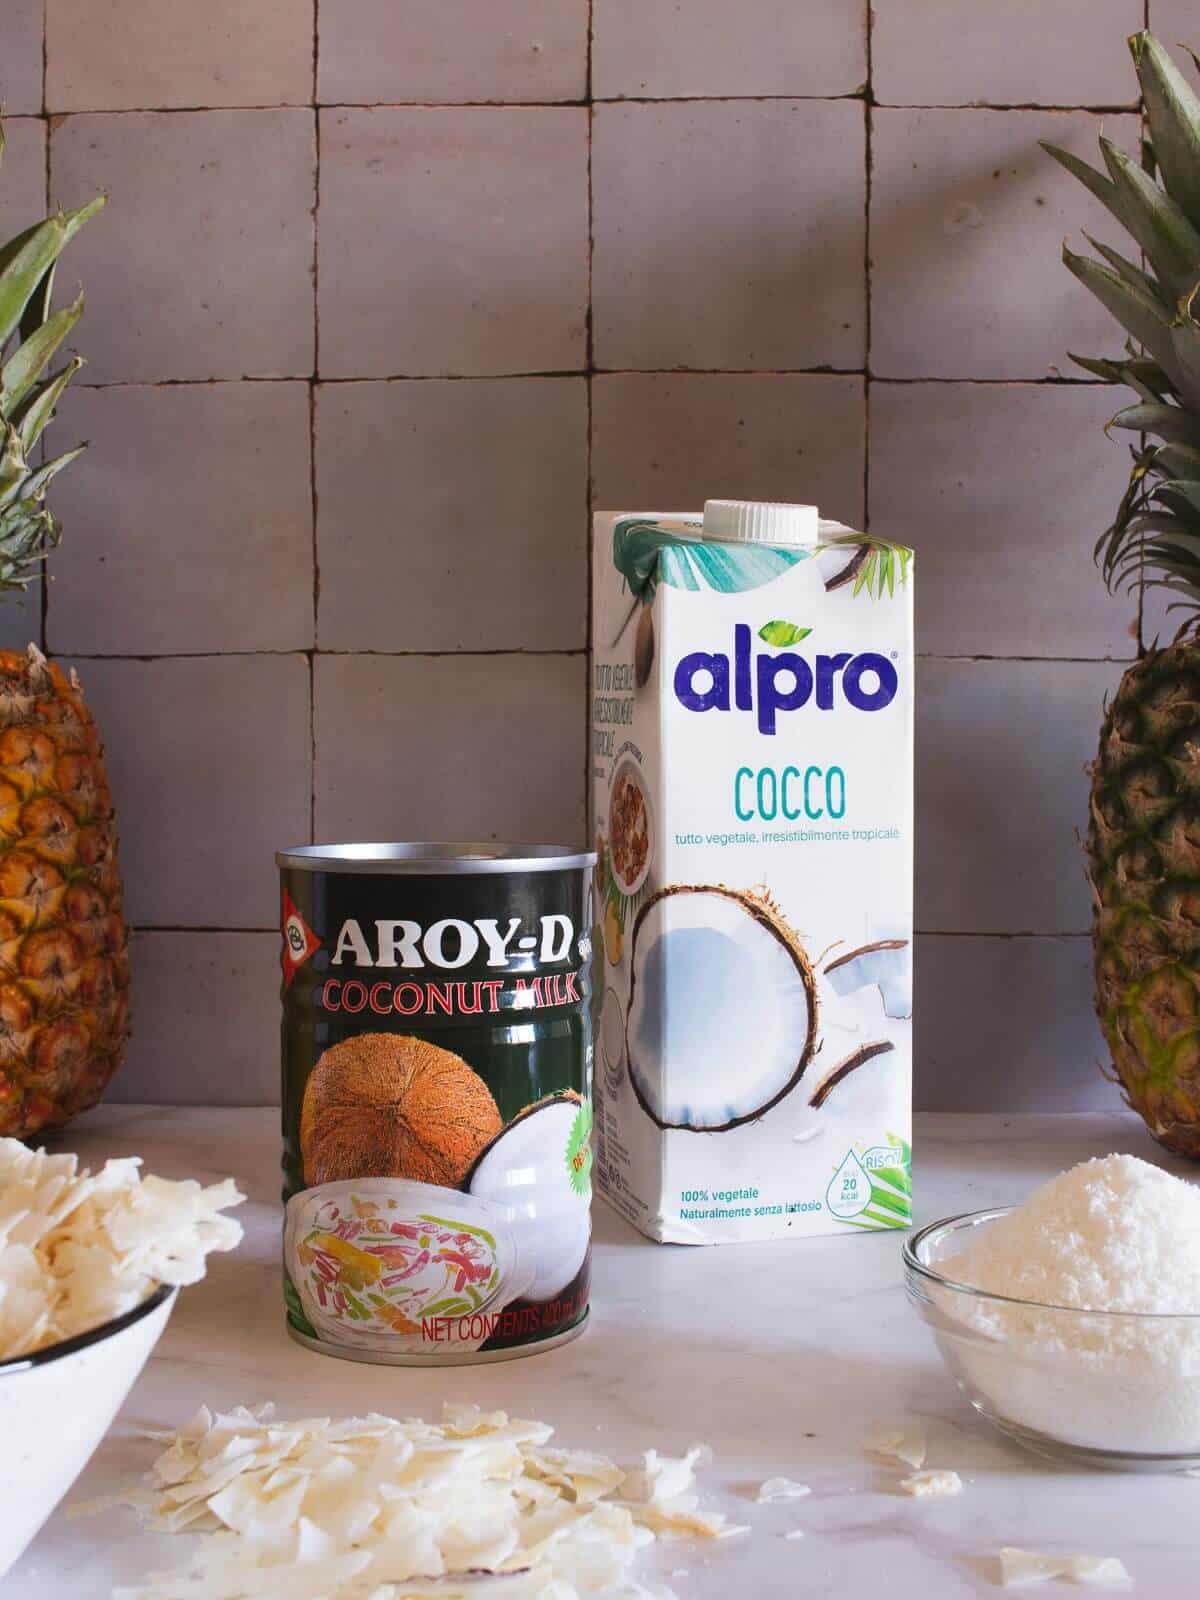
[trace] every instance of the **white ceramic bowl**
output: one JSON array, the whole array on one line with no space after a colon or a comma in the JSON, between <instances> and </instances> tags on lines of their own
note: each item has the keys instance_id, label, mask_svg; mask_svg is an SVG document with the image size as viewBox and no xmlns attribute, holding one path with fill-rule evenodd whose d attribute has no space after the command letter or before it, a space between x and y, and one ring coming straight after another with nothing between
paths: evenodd
<instances>
[{"instance_id":1,"label":"white ceramic bowl","mask_svg":"<svg viewBox=\"0 0 1200 1600\"><path fill-rule=\"evenodd\" d=\"M90 1331L28 1355L0 1363L0 1580L19 1558L85 1466L135 1382L165 1326L178 1291L163 1285L135 1309Z\"/></svg>"}]
</instances>

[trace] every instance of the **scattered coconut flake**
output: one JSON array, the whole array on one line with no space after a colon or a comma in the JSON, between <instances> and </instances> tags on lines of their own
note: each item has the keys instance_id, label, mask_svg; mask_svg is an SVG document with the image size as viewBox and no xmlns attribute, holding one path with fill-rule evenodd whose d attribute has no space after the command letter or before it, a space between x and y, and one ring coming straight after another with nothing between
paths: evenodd
<instances>
[{"instance_id":1,"label":"scattered coconut flake","mask_svg":"<svg viewBox=\"0 0 1200 1600\"><path fill-rule=\"evenodd\" d=\"M764 1481L759 1488L756 1498L756 1503L766 1503L798 1499L811 1495L811 1487L785 1477L773 1477Z\"/></svg>"},{"instance_id":2,"label":"scattered coconut flake","mask_svg":"<svg viewBox=\"0 0 1200 1600\"><path fill-rule=\"evenodd\" d=\"M159 1285L185 1286L201 1279L209 1252L233 1250L243 1237L240 1223L222 1213L245 1199L230 1179L203 1188L196 1180L177 1182L139 1174L139 1159L110 1160L97 1174L80 1168L76 1156L29 1149L14 1138L0 1138L0 1360L19 1357L96 1327L139 1306Z\"/></svg>"},{"instance_id":3,"label":"scattered coconut flake","mask_svg":"<svg viewBox=\"0 0 1200 1600\"><path fill-rule=\"evenodd\" d=\"M948 1497L960 1494L963 1488L962 1480L956 1471L941 1469L930 1469L917 1472L901 1480L899 1487L906 1493L914 1497Z\"/></svg>"},{"instance_id":4,"label":"scattered coconut flake","mask_svg":"<svg viewBox=\"0 0 1200 1600\"><path fill-rule=\"evenodd\" d=\"M784 1534L783 1537L786 1541L799 1541L805 1539L806 1535L804 1530L797 1529L793 1529Z\"/></svg>"},{"instance_id":5,"label":"scattered coconut flake","mask_svg":"<svg viewBox=\"0 0 1200 1600\"><path fill-rule=\"evenodd\" d=\"M1027 1587L1044 1582L1062 1578L1087 1586L1112 1588L1129 1586L1133 1580L1119 1558L1076 1554L1058 1555L1028 1551L1014 1547L1005 1547L999 1552L1000 1580L1004 1587Z\"/></svg>"},{"instance_id":6,"label":"scattered coconut flake","mask_svg":"<svg viewBox=\"0 0 1200 1600\"><path fill-rule=\"evenodd\" d=\"M1101 1557L1079 1554L1071 1557L1069 1575L1077 1583L1099 1587L1123 1587L1132 1584L1131 1576L1121 1561L1115 1557Z\"/></svg>"},{"instance_id":7,"label":"scattered coconut flake","mask_svg":"<svg viewBox=\"0 0 1200 1600\"><path fill-rule=\"evenodd\" d=\"M914 1469L923 1467L927 1452L926 1437L920 1428L896 1424L876 1423L864 1440L863 1447L867 1453L899 1460Z\"/></svg>"},{"instance_id":8,"label":"scattered coconut flake","mask_svg":"<svg viewBox=\"0 0 1200 1600\"><path fill-rule=\"evenodd\" d=\"M116 1593L115 1600L324 1600L507 1600L676 1600L670 1589L636 1583L629 1572L638 1552L660 1532L721 1538L748 1531L699 1506L694 1468L712 1457L706 1446L695 1446L679 1459L648 1451L639 1470L628 1473L597 1453L550 1448L551 1427L470 1406L449 1405L440 1424L378 1416L280 1420L267 1408L201 1411L169 1437L148 1476L147 1487L123 1495L157 1530L207 1533L180 1568Z\"/></svg>"}]
</instances>

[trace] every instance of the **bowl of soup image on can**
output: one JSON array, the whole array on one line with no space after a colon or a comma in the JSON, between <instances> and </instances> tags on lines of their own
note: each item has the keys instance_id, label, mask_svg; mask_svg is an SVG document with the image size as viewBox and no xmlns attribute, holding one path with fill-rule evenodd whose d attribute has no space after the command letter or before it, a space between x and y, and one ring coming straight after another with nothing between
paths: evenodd
<instances>
[{"instance_id":1,"label":"bowl of soup image on can","mask_svg":"<svg viewBox=\"0 0 1200 1600\"><path fill-rule=\"evenodd\" d=\"M276 854L281 876L284 1231L284 1293L288 1334L315 1351L355 1360L433 1366L511 1358L554 1347L584 1331L589 1299L593 1039L591 1009L592 854L561 845L354 843L301 846Z\"/></svg>"}]
</instances>

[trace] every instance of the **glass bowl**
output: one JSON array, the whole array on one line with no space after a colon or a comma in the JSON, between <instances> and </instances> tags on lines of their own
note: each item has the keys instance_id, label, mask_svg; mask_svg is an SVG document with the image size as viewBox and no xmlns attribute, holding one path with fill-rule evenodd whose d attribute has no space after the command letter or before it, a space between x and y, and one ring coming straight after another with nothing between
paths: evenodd
<instances>
[{"instance_id":1,"label":"glass bowl","mask_svg":"<svg viewBox=\"0 0 1200 1600\"><path fill-rule=\"evenodd\" d=\"M1014 1209L1002 1208L954 1216L925 1226L906 1241L903 1249L907 1294L932 1333L944 1361L973 1407L999 1430L1040 1455L1117 1471L1181 1471L1200 1467L1200 1316L1080 1310L991 1294L955 1281L952 1262L968 1242Z\"/></svg>"}]
</instances>

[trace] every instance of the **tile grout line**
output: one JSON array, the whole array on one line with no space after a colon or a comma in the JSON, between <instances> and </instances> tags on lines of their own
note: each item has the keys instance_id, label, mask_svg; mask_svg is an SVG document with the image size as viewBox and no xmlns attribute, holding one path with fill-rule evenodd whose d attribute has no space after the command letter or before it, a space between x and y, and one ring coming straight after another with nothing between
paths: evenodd
<instances>
[{"instance_id":1,"label":"tile grout line","mask_svg":"<svg viewBox=\"0 0 1200 1600\"><path fill-rule=\"evenodd\" d=\"M367 657L400 660L554 657L573 658L588 655L588 645L564 648L530 648L514 645L486 649L402 650L320 648L319 650L297 646L293 648L130 653L79 652L67 648L55 654L82 661L106 661L151 664L162 661L189 660L260 659L331 657L346 658ZM1123 665L1135 660L1134 656L1056 656L947 653L949 652L918 652L919 659L962 663L1029 664L1054 666L1064 664Z\"/></svg>"},{"instance_id":2,"label":"tile grout line","mask_svg":"<svg viewBox=\"0 0 1200 1600\"><path fill-rule=\"evenodd\" d=\"M871 241L874 125L873 116L873 12L871 0L865 0L865 40L867 75L864 98L864 359L863 390L863 532L870 532L871 404L871 358L873 313Z\"/></svg>"},{"instance_id":3,"label":"tile grout line","mask_svg":"<svg viewBox=\"0 0 1200 1600\"><path fill-rule=\"evenodd\" d=\"M305 110L358 111L394 110L447 111L493 110L521 112L610 105L687 105L757 103L842 103L865 99L864 92L859 89L840 94L708 95L674 95L652 96L618 95L552 100L496 100L450 101L407 100L366 102L322 101L257 103L58 108L53 114L60 117L178 116L238 112L252 113ZM1083 114L1105 116L1137 113L1138 103L1078 104L1027 102L875 102L883 110L944 110L1002 114L1023 113Z\"/></svg>"},{"instance_id":4,"label":"tile grout line","mask_svg":"<svg viewBox=\"0 0 1200 1600\"><path fill-rule=\"evenodd\" d=\"M309 798L309 842L316 841L317 745L315 672L317 655L321 581L318 530L319 496L317 474L317 390L320 367L319 266L319 221L321 186L321 116L318 107L320 19L320 0L313 0L313 196L312 219L313 371L308 383L309 415L311 538L313 578L312 603L312 649L308 652L309 748L310 791Z\"/></svg>"},{"instance_id":5,"label":"tile grout line","mask_svg":"<svg viewBox=\"0 0 1200 1600\"><path fill-rule=\"evenodd\" d=\"M1108 389L1113 386L1101 379L1059 375L1038 377L998 378L925 375L903 377L870 372L864 367L839 368L824 366L801 368L607 368L586 366L577 368L515 371L480 374L435 374L403 373L349 377L319 376L308 373L285 376L244 375L201 378L172 378L75 382L74 389L101 390L134 388L213 387L230 384L314 384L318 387L399 383L498 383L527 378L723 377L808 378L869 378L873 384L962 386L1025 388Z\"/></svg>"},{"instance_id":6,"label":"tile grout line","mask_svg":"<svg viewBox=\"0 0 1200 1600\"><path fill-rule=\"evenodd\" d=\"M48 110L47 94L48 72L48 0L42 0L42 87L40 119L43 125L45 145L44 158L44 193L45 215L49 216L52 190L51 157L51 120ZM48 654L47 637L49 599L49 564L43 563L37 595L39 645L44 655ZM43 447L43 462L46 454Z\"/></svg>"},{"instance_id":7,"label":"tile grout line","mask_svg":"<svg viewBox=\"0 0 1200 1600\"><path fill-rule=\"evenodd\" d=\"M592 520L593 483L593 384L595 363L593 142L595 129L593 93L595 22L595 0L588 0L587 57L586 64L587 132L586 193L588 234L586 340L586 423L584 501L585 532L584 543L586 611L585 623L586 637L583 731L583 793L584 843L590 847L592 830L591 790L591 714L593 663L592 615L593 607Z\"/></svg>"}]
</instances>

